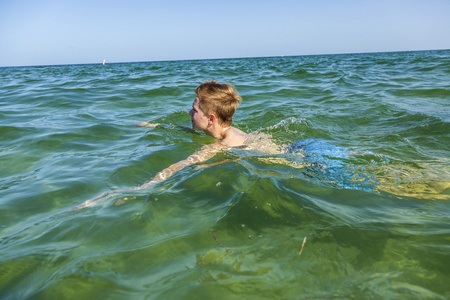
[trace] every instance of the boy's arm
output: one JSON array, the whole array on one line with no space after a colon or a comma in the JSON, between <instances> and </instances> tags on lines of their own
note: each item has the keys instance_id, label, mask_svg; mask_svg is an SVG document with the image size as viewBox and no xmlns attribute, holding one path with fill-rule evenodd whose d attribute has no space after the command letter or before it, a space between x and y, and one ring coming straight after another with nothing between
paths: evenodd
<instances>
[{"instance_id":1,"label":"boy's arm","mask_svg":"<svg viewBox=\"0 0 450 300\"><path fill-rule=\"evenodd\" d=\"M211 158L221 150L224 147L218 143L214 143L209 145L204 146L186 159L183 160L172 165L158 173L149 181L139 186L129 189L105 192L97 196L86 201L72 209L70 211L81 209L87 207L93 206L110 198L116 196L116 193L125 191L130 190L138 190L143 189L163 181L174 175L177 172L185 168L186 167L194 164L203 162ZM125 201L134 199L136 197L125 197L118 200L114 205L122 205Z\"/></svg>"},{"instance_id":2,"label":"boy's arm","mask_svg":"<svg viewBox=\"0 0 450 300\"><path fill-rule=\"evenodd\" d=\"M152 127L152 128L157 126L161 124L157 123L150 123L146 121L142 122L140 122L135 124L135 126L146 127Z\"/></svg>"},{"instance_id":3,"label":"boy's arm","mask_svg":"<svg viewBox=\"0 0 450 300\"><path fill-rule=\"evenodd\" d=\"M142 189L163 181L174 175L176 172L180 171L186 167L195 164L203 162L211 158L224 147L218 143L212 143L214 144L207 145L198 150L187 158L183 160L173 164L167 168L158 173L149 181L137 187L133 188L134 190Z\"/></svg>"},{"instance_id":4,"label":"boy's arm","mask_svg":"<svg viewBox=\"0 0 450 300\"><path fill-rule=\"evenodd\" d=\"M133 125L141 127L147 127L154 128L158 126L165 128L163 127L165 127L169 129L176 128L191 132L194 132L195 130L189 127L185 126L176 125L172 124L152 123L150 123L146 121L142 122L140 122Z\"/></svg>"}]
</instances>

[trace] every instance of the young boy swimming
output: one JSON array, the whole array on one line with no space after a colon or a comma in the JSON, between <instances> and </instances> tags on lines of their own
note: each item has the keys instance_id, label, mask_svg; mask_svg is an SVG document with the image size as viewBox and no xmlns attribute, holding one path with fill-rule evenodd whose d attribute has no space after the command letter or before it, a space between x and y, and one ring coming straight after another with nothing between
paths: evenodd
<instances>
[{"instance_id":1,"label":"young boy swimming","mask_svg":"<svg viewBox=\"0 0 450 300\"><path fill-rule=\"evenodd\" d=\"M207 81L200 85L195 90L196 96L192 104L192 108L189 112L193 129L202 131L206 134L215 138L217 142L204 146L191 155L187 158L172 165L156 174L151 180L139 186L128 189L131 190L138 190L148 187L165 180L186 167L206 161L214 156L220 151L227 148L247 145L249 149L256 148L260 151L265 152L279 152L279 147L272 142L267 137L260 139L262 135L248 134L232 126L232 118L238 106L242 100L235 88L231 85L226 83L221 84L215 81ZM97 202L102 201L114 196L113 192L107 192L88 200L75 208L78 209L95 205ZM142 122L135 124L138 126L151 127L155 127L159 125L146 122ZM128 198L122 198L116 202L117 205L123 203Z\"/></svg>"},{"instance_id":2,"label":"young boy swimming","mask_svg":"<svg viewBox=\"0 0 450 300\"><path fill-rule=\"evenodd\" d=\"M226 83L221 84L216 81L206 81L195 89L196 96L189 112L193 129L202 131L206 134L215 138L218 142L204 146L187 158L170 166L157 174L153 179L135 189L144 188L166 179L187 166L203 162L213 157L218 152L224 148L246 145L249 135L242 131L232 126L232 117L242 100L235 88L231 85ZM137 123L137 126L154 127L159 124L150 124L146 122Z\"/></svg>"}]
</instances>

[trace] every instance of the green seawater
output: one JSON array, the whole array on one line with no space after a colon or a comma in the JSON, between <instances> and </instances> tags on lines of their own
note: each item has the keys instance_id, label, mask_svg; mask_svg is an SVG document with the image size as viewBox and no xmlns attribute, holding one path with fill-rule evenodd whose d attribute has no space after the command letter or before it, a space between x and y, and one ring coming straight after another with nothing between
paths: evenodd
<instances>
[{"instance_id":1,"label":"green seawater","mask_svg":"<svg viewBox=\"0 0 450 300\"><path fill-rule=\"evenodd\" d=\"M450 50L434 51L235 59L0 68L0 299L450 299L450 293ZM215 141L202 133L177 127L190 125L189 110L195 97L194 88L204 81L213 79L234 84L244 99L233 118L235 126L247 132L257 131L269 135L280 146L306 139L324 141L345 151L346 157L326 157L341 169L315 163L303 164L308 158L294 152L272 156L240 149L224 151L203 165L188 167L162 183L145 190L113 193L144 183L164 168L191 155L199 147ZM80 210L71 210L86 200L110 190L114 196ZM138 127L133 124L143 121L165 124L154 128ZM122 205L114 205L122 197L130 198ZM346 174L347 182L342 183L339 171Z\"/></svg>"}]
</instances>

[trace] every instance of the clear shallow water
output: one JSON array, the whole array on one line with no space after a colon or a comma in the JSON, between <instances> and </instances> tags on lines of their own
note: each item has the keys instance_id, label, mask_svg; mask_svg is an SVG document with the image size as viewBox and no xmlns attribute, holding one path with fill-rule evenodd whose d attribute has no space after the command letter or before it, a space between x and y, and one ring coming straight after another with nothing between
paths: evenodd
<instances>
[{"instance_id":1,"label":"clear shallow water","mask_svg":"<svg viewBox=\"0 0 450 300\"><path fill-rule=\"evenodd\" d=\"M413 52L141 63L0 68L0 299L92 298L133 299L299 299L319 297L335 297L363 299L449 299L450 259L450 178L449 147L450 51ZM289 145L298 140L323 141L345 151L345 156L316 156L312 151L306 159L295 153L268 155L236 149L221 153L204 165L187 168L165 182L143 191L123 192L93 207L75 211L71 209L101 192L126 188L141 184L169 165L187 157L200 147L214 140L203 134L169 125L190 126L189 110L194 97L194 88L208 78L234 84L244 99L234 118L236 127L248 132L257 131L270 135L279 145ZM146 120L168 124L155 128L134 127L134 123ZM118 206L114 203L123 196L136 198ZM307 239L302 254L298 254L305 236Z\"/></svg>"}]
</instances>

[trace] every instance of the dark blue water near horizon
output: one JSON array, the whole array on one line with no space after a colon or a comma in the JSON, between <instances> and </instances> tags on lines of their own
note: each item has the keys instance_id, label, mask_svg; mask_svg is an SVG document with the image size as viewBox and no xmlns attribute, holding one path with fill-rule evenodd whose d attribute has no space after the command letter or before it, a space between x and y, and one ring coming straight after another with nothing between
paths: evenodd
<instances>
[{"instance_id":1,"label":"dark blue water near horizon","mask_svg":"<svg viewBox=\"0 0 450 300\"><path fill-rule=\"evenodd\" d=\"M450 49L434 49L432 50L414 50L371 52L356 52L329 54L318 54L296 55L286 55L255 57L242 57L218 58L196 59L180 59L164 60L156 61L158 60L140 61L127 61L105 62L105 65L131 64L168 63L185 62L192 63L199 62L237 60L267 59L290 58L320 57L339 56L346 56L353 55L351 56L364 55L380 55L421 53L429 53L450 51ZM88 63L70 63L64 64L34 65L0 66L0 68L6 69L29 68L63 67L76 67L93 65L97 66L102 63L90 62Z\"/></svg>"},{"instance_id":2,"label":"dark blue water near horizon","mask_svg":"<svg viewBox=\"0 0 450 300\"><path fill-rule=\"evenodd\" d=\"M0 299L98 298L169 299L449 299L450 199L450 50L426 51L177 61L19 67L0 67ZM236 128L269 136L281 148L291 150L276 154L238 149L224 150L204 164L188 167L158 185L139 191L122 191L143 183L168 166L189 156L197 149L215 140L201 133L177 126L190 126L189 110L195 97L194 88L207 79L234 84L244 100L233 118ZM88 199L111 190L111 197L84 209L71 210ZM163 124L154 128L138 127L133 124L143 121ZM121 205L115 205L123 198L130 199Z\"/></svg>"}]
</instances>

